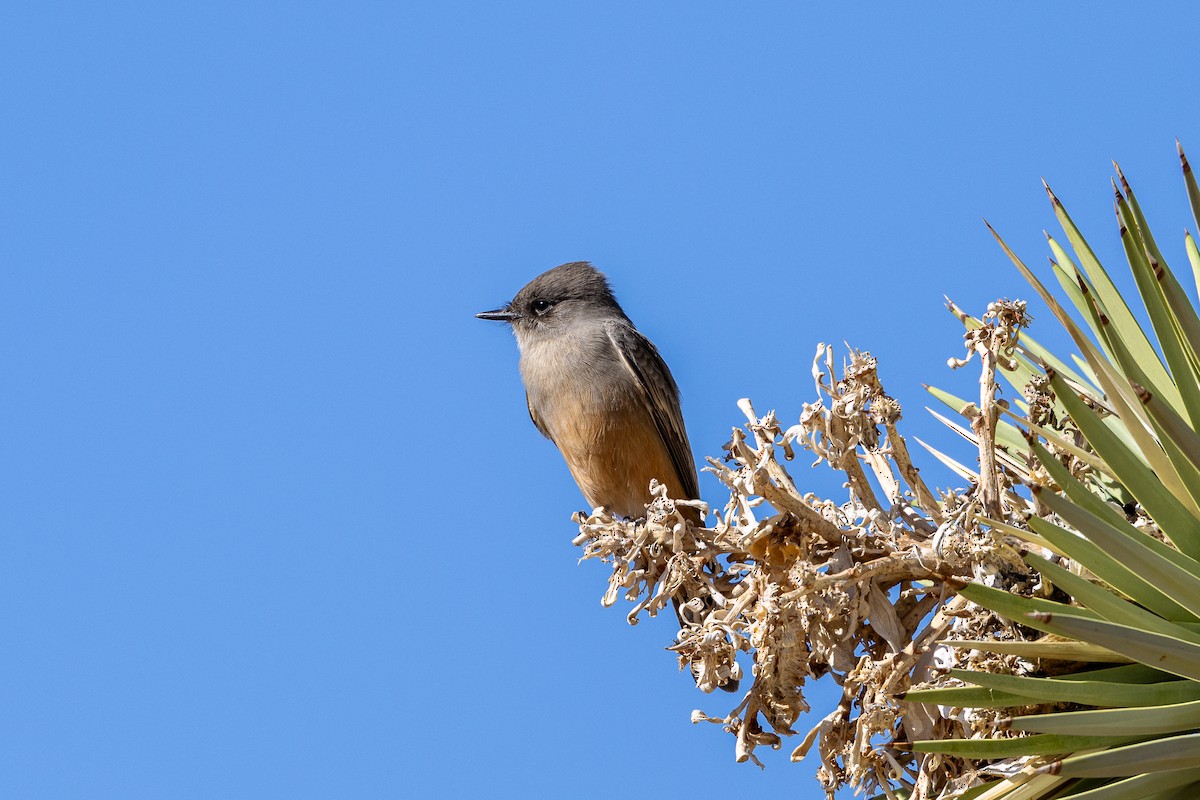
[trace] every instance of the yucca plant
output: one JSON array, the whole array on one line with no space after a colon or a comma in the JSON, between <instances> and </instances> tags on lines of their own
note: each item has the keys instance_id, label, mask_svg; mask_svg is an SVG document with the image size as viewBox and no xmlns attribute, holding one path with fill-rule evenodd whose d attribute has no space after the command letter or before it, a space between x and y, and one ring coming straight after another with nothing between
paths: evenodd
<instances>
[{"instance_id":1,"label":"yucca plant","mask_svg":"<svg viewBox=\"0 0 1200 800\"><path fill-rule=\"evenodd\" d=\"M1058 199L1046 188L1070 251L1048 236L1053 273L1069 303L1063 305L997 235L1001 246L1069 333L1080 354L1068 365L1015 327L1010 347L996 349L998 371L1024 395L1014 408L966 403L934 389L942 400L966 411L972 427L958 429L981 447L995 446L994 475L978 474L984 522L1000 540L1017 543L1024 561L1042 577L1040 596L1019 595L976 581L959 589L960 595L1016 624L1046 634L1015 641L946 639L943 646L1018 657L1041 675L1017 675L970 669L949 671L963 685L910 691L906 700L1000 716L998 727L1020 735L915 742L913 750L996 764L1003 777L961 793L963 800L1066 798L1097 800L1200 797L1200 315L1156 244L1131 188L1117 167L1115 207L1123 248L1150 326L1143 327ZM1179 152L1192 214L1200 225L1200 191L1181 148ZM995 321L975 320L952 307L975 337L1004 328ZM1183 241L1193 275L1200 286L1200 253L1190 232ZM1009 514L1002 514L999 493L1010 493ZM1028 513L1012 516L1023 504Z\"/></svg>"},{"instance_id":2,"label":"yucca plant","mask_svg":"<svg viewBox=\"0 0 1200 800\"><path fill-rule=\"evenodd\" d=\"M1001 245L1069 333L1081 355L1061 360L1029 336L1024 302L998 300L978 320L949 304L966 326L967 358L950 360L955 368L973 361L980 369L980 396L972 402L929 390L967 420L966 426L938 416L978 448L977 469L927 447L967 485L936 491L921 476L899 427L902 407L885 391L871 354L853 350L839 371L832 346L819 344L812 368L815 397L790 427L743 399L744 427L734 428L723 459L708 458L709 468L730 492L723 509L669 497L656 485L644 520L619 519L602 508L576 515L583 555L612 565L604 605L628 600L630 624L686 598L706 598L682 624L670 649L703 692L741 676L743 692L726 711L693 711L693 721L718 724L735 738L735 758L760 764L757 749L781 749L787 737L799 737L790 760L818 759L817 777L829 798L845 787L897 800L1199 797L1200 786L1200 318L1154 241L1136 200L1119 170L1116 204L1122 243L1150 324L1144 329L1058 200L1050 195L1067 247L1049 237L1052 269L1067 301L1061 304L1001 240ZM786 466L802 451L842 475L848 499L836 502L803 490ZM804 733L794 728L810 711L804 692L807 682L830 679L838 683L842 698ZM787 343L770 342L770 354L789 369L795 356ZM1200 193L1184 158L1185 179L1194 214L1200 209ZM703 509L707 525L701 528L679 512L681 503ZM1186 252L1200 284L1200 252L1188 234ZM1001 380L1018 390L1011 402L1000 397Z\"/></svg>"}]
</instances>

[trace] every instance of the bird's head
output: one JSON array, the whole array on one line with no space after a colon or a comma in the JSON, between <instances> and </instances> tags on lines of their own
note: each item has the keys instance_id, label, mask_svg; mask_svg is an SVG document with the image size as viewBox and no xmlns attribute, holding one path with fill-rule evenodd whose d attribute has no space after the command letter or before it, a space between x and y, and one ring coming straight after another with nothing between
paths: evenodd
<instances>
[{"instance_id":1,"label":"bird's head","mask_svg":"<svg viewBox=\"0 0 1200 800\"><path fill-rule=\"evenodd\" d=\"M501 308L476 314L476 318L508 322L520 338L558 335L575 323L624 316L611 290L606 277L587 262L571 262L554 268L536 277L520 290L510 302Z\"/></svg>"}]
</instances>

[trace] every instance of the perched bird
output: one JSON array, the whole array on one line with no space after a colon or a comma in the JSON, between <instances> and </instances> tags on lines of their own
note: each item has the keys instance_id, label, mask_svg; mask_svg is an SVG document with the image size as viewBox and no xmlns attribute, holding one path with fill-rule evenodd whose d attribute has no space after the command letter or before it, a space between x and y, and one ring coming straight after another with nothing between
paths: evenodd
<instances>
[{"instance_id":1,"label":"perched bird","mask_svg":"<svg viewBox=\"0 0 1200 800\"><path fill-rule=\"evenodd\" d=\"M517 339L529 413L536 427L558 447L587 502L633 520L644 516L652 477L665 484L672 499L698 499L698 479L681 412L677 385L654 345L640 333L618 304L604 275L586 262L571 262L550 270L533 279L503 308L476 314L477 318L509 322ZM694 508L681 506L680 511L698 524L701 518Z\"/></svg>"},{"instance_id":2,"label":"perched bird","mask_svg":"<svg viewBox=\"0 0 1200 800\"><path fill-rule=\"evenodd\" d=\"M604 275L586 262L569 262L533 278L505 307L477 314L477 318L509 322L517 339L529 413L536 427L558 447L586 501L632 520L645 516L651 478L665 484L671 499L699 499L698 479L680 407L678 386L654 345L640 333L619 305ZM701 619L714 608L711 597L675 598L674 605L681 626L687 625L682 608ZM699 512L689 505L677 509L694 524L702 522ZM728 692L737 690L738 679L730 676L717 685ZM692 674L700 684L698 666L692 663Z\"/></svg>"}]
</instances>

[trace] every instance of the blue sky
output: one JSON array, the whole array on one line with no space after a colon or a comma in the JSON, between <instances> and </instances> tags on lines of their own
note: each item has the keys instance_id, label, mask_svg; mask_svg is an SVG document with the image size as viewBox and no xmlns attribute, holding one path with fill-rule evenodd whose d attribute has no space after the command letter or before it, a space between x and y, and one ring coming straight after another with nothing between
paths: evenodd
<instances>
[{"instance_id":1,"label":"blue sky","mask_svg":"<svg viewBox=\"0 0 1200 800\"><path fill-rule=\"evenodd\" d=\"M1176 136L1200 158L1193 6L1055 3L1052 8L691 3L205 4L36 4L0 10L0 264L0 357L6 381L0 465L0 686L0 795L24 798L396 797L681 795L702 775L729 786L818 798L811 767L766 752L767 770L733 763L732 739L713 726L691 726L691 709L724 712L728 698L700 696L664 650L673 631L664 619L628 628L622 609L601 609L605 570L578 560L570 514L584 505L558 455L527 420L511 336L471 315L504 302L532 276L563 261L589 259L608 273L625 308L673 366L697 459L720 452L744 395L790 422L813 397L809 367L817 341L846 342L879 356L884 383L905 406L907 431L952 450L959 445L924 414L923 381L970 393L975 375L949 373L944 359L960 354L960 327L941 307L943 293L976 312L996 297L1029 295L980 222L986 216L1035 268L1046 264L1041 230L1055 224L1038 179L1047 177L1105 260L1120 263L1109 198L1110 158L1121 160L1168 254L1182 268L1182 228L1190 224L1173 149ZM833 477L798 465L801 485L840 499ZM804 730L830 708L830 687L815 686ZM1039 338L1056 341L1047 315L1034 307ZM724 503L715 478L703 476L705 498Z\"/></svg>"}]
</instances>

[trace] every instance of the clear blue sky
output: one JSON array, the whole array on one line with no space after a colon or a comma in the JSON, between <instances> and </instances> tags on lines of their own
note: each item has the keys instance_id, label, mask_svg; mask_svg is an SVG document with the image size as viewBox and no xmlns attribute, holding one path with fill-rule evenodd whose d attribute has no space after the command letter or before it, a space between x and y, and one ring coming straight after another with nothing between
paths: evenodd
<instances>
[{"instance_id":1,"label":"clear blue sky","mask_svg":"<svg viewBox=\"0 0 1200 800\"><path fill-rule=\"evenodd\" d=\"M949 374L944 359L960 353L959 327L941 308L943 292L975 311L995 297L1029 295L980 222L985 215L1035 267L1046 264L1040 230L1054 224L1038 180L1045 175L1107 258L1119 258L1108 190L1109 158L1120 159L1177 264L1187 215L1173 148L1178 135L1200 161L1195 5L1109 3L999 6L685 3L208 3L10 4L0 13L0 356L4 377L0 470L0 796L18 798L128 798L682 796L699 774L746 791L818 797L809 766L766 751L767 771L734 763L731 737L688 721L692 707L724 712L728 697L701 697L664 651L673 630L663 619L628 628L622 610L600 608L606 573L596 562L577 565L570 514L584 505L554 449L528 423L510 335L471 316L506 301L529 277L566 260L589 259L608 272L625 307L673 366L696 455L718 454L744 396L792 421L812 395L809 365L817 341L846 342L879 355L884 382L905 405L908 430L952 450L959 444L924 415L922 381L970 392L975 376ZM841 497L829 475L797 467L803 486ZM829 709L829 692L814 688L812 721ZM720 486L703 475L705 496L721 504Z\"/></svg>"}]
</instances>

